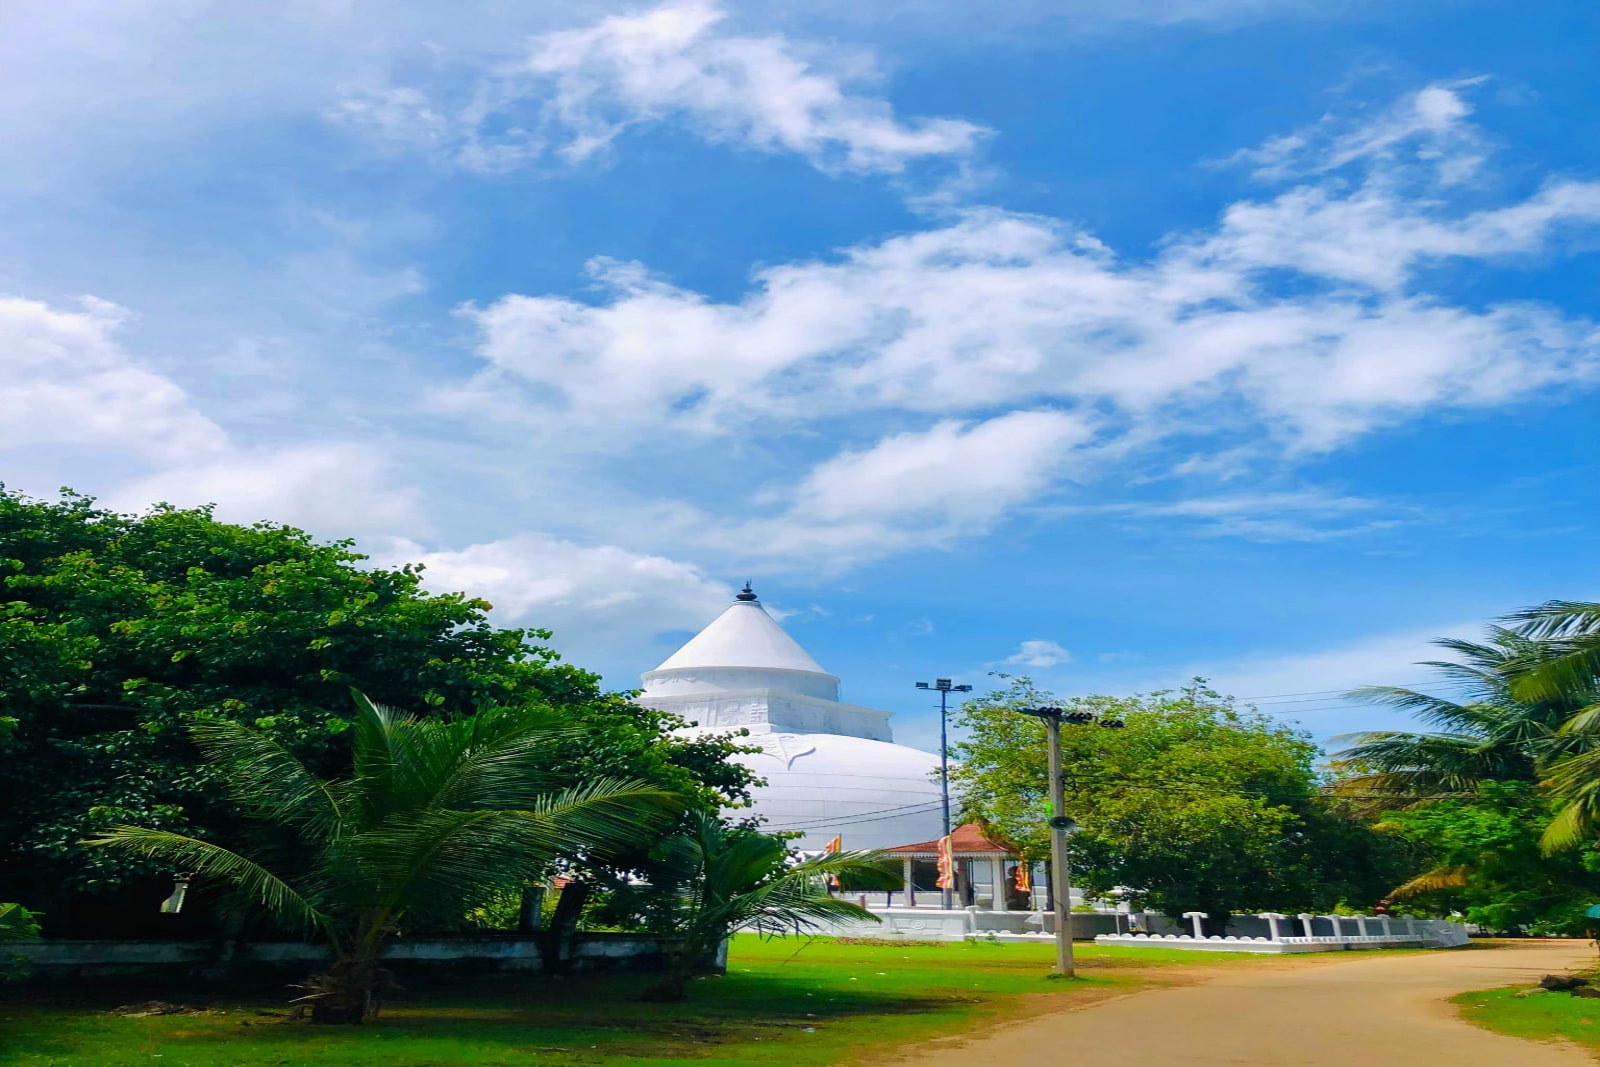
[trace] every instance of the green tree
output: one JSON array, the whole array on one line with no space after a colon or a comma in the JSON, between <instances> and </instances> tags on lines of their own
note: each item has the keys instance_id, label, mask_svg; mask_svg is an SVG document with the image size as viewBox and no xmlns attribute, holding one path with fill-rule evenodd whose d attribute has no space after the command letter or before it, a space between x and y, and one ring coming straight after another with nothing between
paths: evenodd
<instances>
[{"instance_id":1,"label":"green tree","mask_svg":"<svg viewBox=\"0 0 1600 1067\"><path fill-rule=\"evenodd\" d=\"M641 782L594 777L575 787L548 773L548 747L561 730L554 716L520 709L488 709L460 721L406 717L356 694L350 778L322 778L281 743L262 733L226 720L199 720L190 729L197 742L225 777L236 800L269 830L265 844L243 852L165 829L117 826L89 843L160 859L182 870L226 880L273 914L326 935L336 957L331 968L309 984L314 1021L359 1022L372 1012L387 980L378 961L387 940L427 913L453 918L539 875L557 856L588 854L638 840L664 825L679 808L678 798Z\"/></svg>"},{"instance_id":2,"label":"green tree","mask_svg":"<svg viewBox=\"0 0 1600 1067\"><path fill-rule=\"evenodd\" d=\"M878 854L861 852L834 853L796 861L782 837L763 833L747 826L731 826L710 813L692 812L683 831L661 843L642 872L645 882L624 882L613 887L608 906L614 916L632 916L647 928L672 935L667 976L648 994L653 1000L682 1001L694 974L719 967L711 963L732 931L744 929L771 936L793 933L826 920L880 921L855 903L832 896L826 888L831 877L850 878L860 884L886 889L899 884L896 874L887 870Z\"/></svg>"},{"instance_id":3,"label":"green tree","mask_svg":"<svg viewBox=\"0 0 1600 1067\"><path fill-rule=\"evenodd\" d=\"M1205 910L1219 927L1234 913L1330 906L1339 900L1376 901L1395 881L1397 847L1320 798L1316 748L1304 735L1253 711L1242 710L1198 681L1186 690L1128 697L1092 696L1061 700L1025 678L1003 677L1007 687L964 702L958 720L968 739L956 747L961 766L953 774L965 816L987 819L1036 858L1047 856L1049 806L1044 725L1015 711L1020 707L1059 706L1125 722L1118 731L1085 724L1062 728L1067 811L1080 825L1072 840L1074 884L1096 894L1125 889L1133 902L1170 914Z\"/></svg>"},{"instance_id":4,"label":"green tree","mask_svg":"<svg viewBox=\"0 0 1600 1067\"><path fill-rule=\"evenodd\" d=\"M1582 913L1600 899L1600 854L1591 848L1546 856L1539 843L1556 802L1540 794L1532 782L1481 782L1471 797L1443 799L1387 813L1378 828L1406 841L1428 869L1396 888L1393 895L1435 915L1461 911L1469 921L1497 931L1520 931L1537 935L1579 935L1594 923Z\"/></svg>"},{"instance_id":5,"label":"green tree","mask_svg":"<svg viewBox=\"0 0 1600 1067\"><path fill-rule=\"evenodd\" d=\"M349 689L355 686L383 703L416 702L427 713L450 719L501 706L558 712L575 729L554 745L549 771L574 783L591 774L641 779L711 806L744 798L750 773L728 759L730 744L671 738L677 720L602 691L597 676L565 663L544 645L548 631L494 628L483 600L422 591L419 567L372 567L346 542L320 543L297 529L271 524L240 526L216 521L208 510L159 507L139 517L112 513L69 491L58 501L33 501L0 488L0 897L41 909L55 932L124 933L151 917L169 871L160 863L123 852L85 849L78 843L114 824L130 823L236 843L241 822L218 774L201 759L186 730L193 721L223 719L250 725L325 775L349 764Z\"/></svg>"}]
</instances>

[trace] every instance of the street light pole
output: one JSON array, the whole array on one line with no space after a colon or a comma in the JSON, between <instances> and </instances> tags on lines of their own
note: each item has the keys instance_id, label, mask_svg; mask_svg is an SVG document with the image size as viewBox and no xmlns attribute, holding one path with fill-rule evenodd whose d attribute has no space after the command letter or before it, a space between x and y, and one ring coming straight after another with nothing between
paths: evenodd
<instances>
[{"instance_id":1,"label":"street light pole","mask_svg":"<svg viewBox=\"0 0 1600 1067\"><path fill-rule=\"evenodd\" d=\"M1051 812L1048 822L1051 832L1051 879L1056 949L1055 973L1068 978L1075 977L1070 891L1070 870L1067 835L1077 824L1066 814L1061 747L1061 727L1064 722L1075 725L1095 725L1107 728L1122 728L1125 724L1119 720L1109 718L1097 719L1086 711L1067 711L1058 707L1018 708L1021 713L1042 719L1046 728L1048 772Z\"/></svg>"},{"instance_id":2,"label":"street light pole","mask_svg":"<svg viewBox=\"0 0 1600 1067\"><path fill-rule=\"evenodd\" d=\"M931 685L925 682L916 682L916 688L924 690L935 689L940 693L940 746L942 819L943 837L949 837L952 831L951 822L948 759L947 702L950 692L971 692L972 685L954 685L950 678L939 678ZM953 887L947 884L942 891L942 908L947 911L953 908Z\"/></svg>"}]
</instances>

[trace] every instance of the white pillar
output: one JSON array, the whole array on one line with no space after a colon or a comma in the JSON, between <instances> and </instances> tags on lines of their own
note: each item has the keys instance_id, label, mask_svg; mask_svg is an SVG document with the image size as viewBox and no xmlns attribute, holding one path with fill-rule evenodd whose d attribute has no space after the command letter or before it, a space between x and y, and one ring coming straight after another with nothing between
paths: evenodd
<instances>
[{"instance_id":1,"label":"white pillar","mask_svg":"<svg viewBox=\"0 0 1600 1067\"><path fill-rule=\"evenodd\" d=\"M905 906L913 908L916 904L913 871L913 858L907 855L903 860L903 877L905 888Z\"/></svg>"},{"instance_id":2,"label":"white pillar","mask_svg":"<svg viewBox=\"0 0 1600 1067\"><path fill-rule=\"evenodd\" d=\"M1363 937L1368 936L1366 924L1367 916L1358 915L1354 917L1358 928L1358 936Z\"/></svg>"},{"instance_id":3,"label":"white pillar","mask_svg":"<svg viewBox=\"0 0 1600 1067\"><path fill-rule=\"evenodd\" d=\"M1257 916L1268 921L1270 934L1269 939L1274 942L1281 941L1280 933L1279 922L1287 918L1287 916L1279 913L1262 913Z\"/></svg>"},{"instance_id":4,"label":"white pillar","mask_svg":"<svg viewBox=\"0 0 1600 1067\"><path fill-rule=\"evenodd\" d=\"M1336 915L1330 915L1326 917L1329 918L1332 924L1334 938L1341 938L1343 934L1340 917Z\"/></svg>"},{"instance_id":5,"label":"white pillar","mask_svg":"<svg viewBox=\"0 0 1600 1067\"><path fill-rule=\"evenodd\" d=\"M1309 939L1313 937L1313 922L1314 916L1309 913L1297 913L1296 918L1301 922L1304 936Z\"/></svg>"},{"instance_id":6,"label":"white pillar","mask_svg":"<svg viewBox=\"0 0 1600 1067\"><path fill-rule=\"evenodd\" d=\"M1378 921L1382 924L1382 936L1387 937L1392 936L1389 916L1377 916Z\"/></svg>"},{"instance_id":7,"label":"white pillar","mask_svg":"<svg viewBox=\"0 0 1600 1067\"><path fill-rule=\"evenodd\" d=\"M1406 926L1406 933L1408 937L1416 937L1415 921L1413 917L1408 916L1404 919Z\"/></svg>"},{"instance_id":8,"label":"white pillar","mask_svg":"<svg viewBox=\"0 0 1600 1067\"><path fill-rule=\"evenodd\" d=\"M992 896L992 909L996 911L1007 911L1007 884L1005 876L1005 856L994 856L991 861L992 869L991 879L993 883Z\"/></svg>"},{"instance_id":9,"label":"white pillar","mask_svg":"<svg viewBox=\"0 0 1600 1067\"><path fill-rule=\"evenodd\" d=\"M1203 939L1203 931L1202 920L1209 917L1208 913L1197 911L1183 912L1183 917L1191 920L1193 935L1196 940Z\"/></svg>"}]
</instances>

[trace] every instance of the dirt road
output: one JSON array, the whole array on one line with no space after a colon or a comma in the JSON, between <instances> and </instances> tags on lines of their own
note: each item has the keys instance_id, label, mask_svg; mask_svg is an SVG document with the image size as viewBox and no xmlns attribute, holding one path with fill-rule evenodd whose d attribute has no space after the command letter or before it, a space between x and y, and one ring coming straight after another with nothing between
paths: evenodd
<instances>
[{"instance_id":1,"label":"dirt road","mask_svg":"<svg viewBox=\"0 0 1600 1067\"><path fill-rule=\"evenodd\" d=\"M1199 984L1139 993L1076 1011L1038 1017L954 1048L929 1046L905 1060L905 1067L1357 1067L1595 1067L1596 1060L1579 1048L1527 1041L1491 1033L1460 1020L1447 999L1456 993L1511 984L1534 984L1540 976L1593 961L1593 951L1583 942L1546 942L1476 950L1444 950L1414 955L1342 954L1341 958L1226 970Z\"/></svg>"}]
</instances>

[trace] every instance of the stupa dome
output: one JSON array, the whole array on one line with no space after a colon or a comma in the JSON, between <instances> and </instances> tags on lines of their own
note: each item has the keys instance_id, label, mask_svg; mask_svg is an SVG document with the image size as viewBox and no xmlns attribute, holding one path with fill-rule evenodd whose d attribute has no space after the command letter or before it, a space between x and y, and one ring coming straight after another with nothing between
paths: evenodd
<instances>
[{"instance_id":1,"label":"stupa dome","mask_svg":"<svg viewBox=\"0 0 1600 1067\"><path fill-rule=\"evenodd\" d=\"M839 702L839 679L828 673L768 614L748 585L731 606L656 669L645 673L639 703L676 714L694 724L680 732L689 736L726 735L742 728L750 733L742 742L761 750L736 757L768 782L754 791L754 809L769 830L800 832L797 848L819 850L838 835L847 849L885 848L938 836L941 822L937 755L894 743L887 712Z\"/></svg>"}]
</instances>

